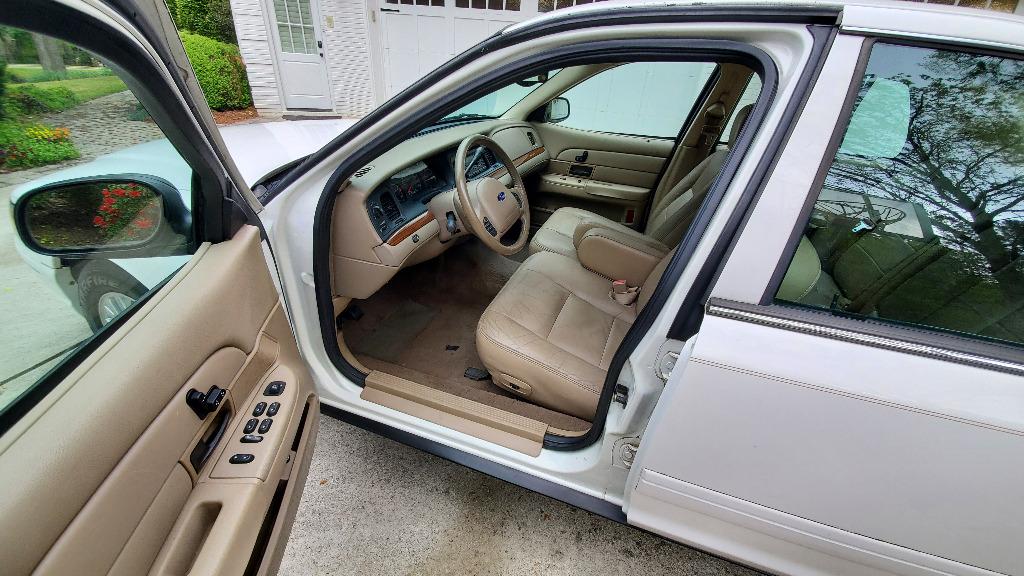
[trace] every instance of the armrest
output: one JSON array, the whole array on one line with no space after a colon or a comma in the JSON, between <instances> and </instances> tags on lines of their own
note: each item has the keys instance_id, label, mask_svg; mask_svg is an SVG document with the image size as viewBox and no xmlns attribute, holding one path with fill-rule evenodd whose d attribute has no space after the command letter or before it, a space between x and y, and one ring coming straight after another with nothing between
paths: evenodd
<instances>
[{"instance_id":1,"label":"armrest","mask_svg":"<svg viewBox=\"0 0 1024 576\"><path fill-rule=\"evenodd\" d=\"M642 286L652 271L669 251L668 247L654 240L637 233L628 233L600 226L591 226L585 223L579 227L574 235L574 242L580 263L588 269L612 280L625 280L626 284L633 287Z\"/></svg>"}]
</instances>

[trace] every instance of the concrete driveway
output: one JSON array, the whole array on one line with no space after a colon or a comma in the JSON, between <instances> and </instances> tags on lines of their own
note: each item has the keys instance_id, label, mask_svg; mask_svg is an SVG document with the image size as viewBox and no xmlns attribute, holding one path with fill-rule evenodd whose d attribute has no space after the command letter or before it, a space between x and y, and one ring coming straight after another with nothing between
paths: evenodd
<instances>
[{"instance_id":1,"label":"concrete driveway","mask_svg":"<svg viewBox=\"0 0 1024 576\"><path fill-rule=\"evenodd\" d=\"M753 575L757 572L579 509L406 446L323 415L310 471L280 572L281 576L318 575L595 575Z\"/></svg>"}]
</instances>

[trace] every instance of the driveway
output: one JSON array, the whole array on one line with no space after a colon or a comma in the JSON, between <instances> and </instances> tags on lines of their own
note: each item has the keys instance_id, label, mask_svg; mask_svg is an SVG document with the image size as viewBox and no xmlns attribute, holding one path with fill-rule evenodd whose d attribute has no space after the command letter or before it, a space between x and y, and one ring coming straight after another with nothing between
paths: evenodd
<instances>
[{"instance_id":1,"label":"driveway","mask_svg":"<svg viewBox=\"0 0 1024 576\"><path fill-rule=\"evenodd\" d=\"M281 576L330 575L583 575L754 575L758 573L732 563L590 513L420 451L323 415L311 468L280 571Z\"/></svg>"}]
</instances>

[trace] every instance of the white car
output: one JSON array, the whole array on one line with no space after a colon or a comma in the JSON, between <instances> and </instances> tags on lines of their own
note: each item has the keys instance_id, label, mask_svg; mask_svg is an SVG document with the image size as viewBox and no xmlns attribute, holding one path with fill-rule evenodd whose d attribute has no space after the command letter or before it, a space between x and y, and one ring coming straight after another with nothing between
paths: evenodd
<instances>
[{"instance_id":1,"label":"white car","mask_svg":"<svg viewBox=\"0 0 1024 576\"><path fill-rule=\"evenodd\" d=\"M182 267L70 353L0 412L0 528L0 556L7 574L264 574L276 572L308 471L321 414L351 423L591 511L765 571L801 575L1024 575L1024 18L931 4L858 2L596 2L510 26L432 71L289 170L274 186L276 200L265 204L252 191L214 126L161 0L7 0L0 22L60 37L112 62L193 170L191 222L185 222L160 184L143 173L112 200L102 180L33 190L19 197L14 210L24 244L47 256L131 258L188 255ZM268 11L282 33L308 49L289 65L317 62L316 28ZM411 25L432 25L434 3L386 3ZM29 315L3 324L12 341L36 323ZM351 522L375 522L375 515L351 509ZM434 61L401 63L425 71Z\"/></svg>"},{"instance_id":2,"label":"white car","mask_svg":"<svg viewBox=\"0 0 1024 576\"><path fill-rule=\"evenodd\" d=\"M47 256L33 251L19 241L15 247L23 260L45 278L81 312L93 329L99 329L129 307L134 301L159 284L189 259L188 255L127 259L82 259ZM349 127L354 120L325 119L318 120L282 121L220 127L220 132L228 149L235 158L242 177L251 188L266 191L287 168L322 146ZM26 192L79 179L137 174L141 166L146 174L169 182L181 200L181 209L190 213L192 196L191 169L168 140L159 139L107 154L92 161L56 171L16 187L9 198L13 207Z\"/></svg>"}]
</instances>

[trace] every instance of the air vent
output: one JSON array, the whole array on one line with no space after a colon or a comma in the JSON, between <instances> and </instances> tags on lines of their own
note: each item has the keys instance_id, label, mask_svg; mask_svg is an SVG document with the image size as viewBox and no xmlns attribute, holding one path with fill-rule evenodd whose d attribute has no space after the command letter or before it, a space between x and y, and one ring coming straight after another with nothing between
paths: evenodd
<instances>
[{"instance_id":1,"label":"air vent","mask_svg":"<svg viewBox=\"0 0 1024 576\"><path fill-rule=\"evenodd\" d=\"M528 131L526 133L531 145L536 145L536 139L533 133Z\"/></svg>"},{"instance_id":2,"label":"air vent","mask_svg":"<svg viewBox=\"0 0 1024 576\"><path fill-rule=\"evenodd\" d=\"M381 206L387 218L392 221L398 221L401 217L401 213L397 204L390 194L385 193L380 196Z\"/></svg>"},{"instance_id":3,"label":"air vent","mask_svg":"<svg viewBox=\"0 0 1024 576\"><path fill-rule=\"evenodd\" d=\"M354 177L359 178L364 176L370 172L373 168L370 164L361 168L354 173Z\"/></svg>"}]
</instances>

